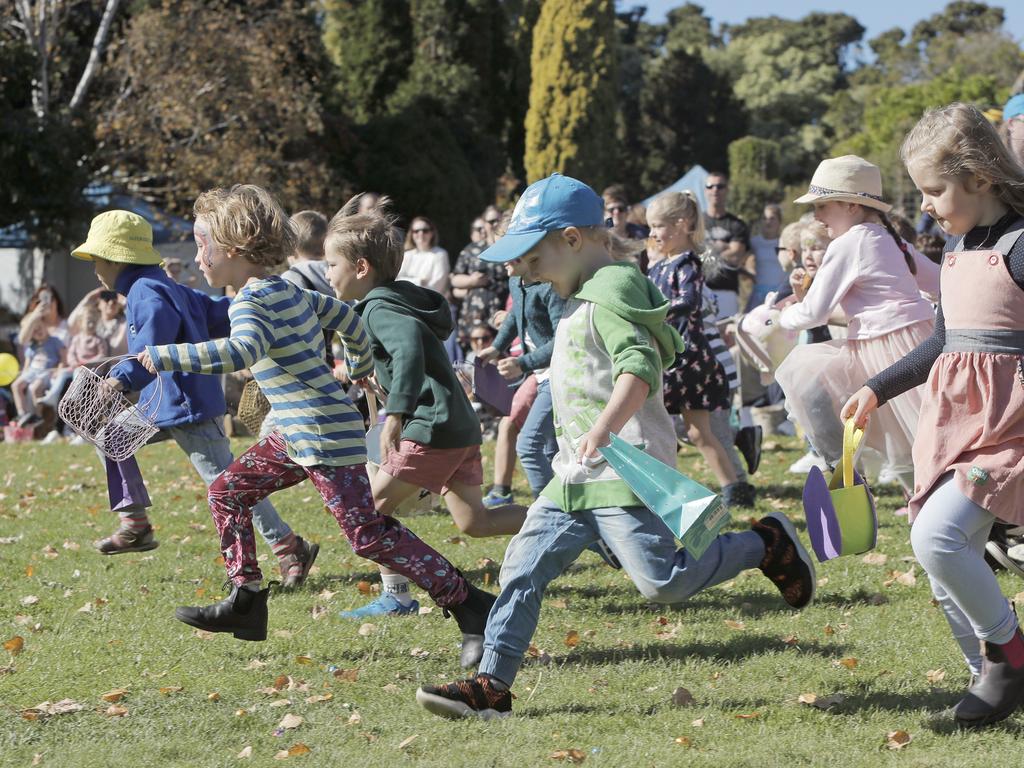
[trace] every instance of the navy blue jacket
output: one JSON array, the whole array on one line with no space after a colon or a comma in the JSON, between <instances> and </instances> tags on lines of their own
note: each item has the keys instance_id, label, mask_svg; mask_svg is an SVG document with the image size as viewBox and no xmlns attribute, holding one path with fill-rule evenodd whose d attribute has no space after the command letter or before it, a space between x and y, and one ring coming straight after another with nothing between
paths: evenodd
<instances>
[{"instance_id":1,"label":"navy blue jacket","mask_svg":"<svg viewBox=\"0 0 1024 768\"><path fill-rule=\"evenodd\" d=\"M127 298L128 352L135 356L148 346L181 343L199 343L230 335L230 323L228 317L229 297L213 297L175 282L159 266L128 266L116 279L115 290ZM203 421L225 415L226 405L220 378L216 376L177 372L161 373L162 395L157 397L156 376L150 373L133 357L116 364L110 373L128 391L140 391L139 402L158 427L164 428Z\"/></svg>"},{"instance_id":2,"label":"navy blue jacket","mask_svg":"<svg viewBox=\"0 0 1024 768\"><path fill-rule=\"evenodd\" d=\"M517 360L524 371L548 368L554 345L554 333L563 312L564 302L553 289L550 283L538 283L526 284L518 276L509 279L509 289L512 300L512 307L494 341L494 348L506 353L517 335L521 340L525 351ZM534 349L528 349L526 343L527 333L534 345Z\"/></svg>"}]
</instances>

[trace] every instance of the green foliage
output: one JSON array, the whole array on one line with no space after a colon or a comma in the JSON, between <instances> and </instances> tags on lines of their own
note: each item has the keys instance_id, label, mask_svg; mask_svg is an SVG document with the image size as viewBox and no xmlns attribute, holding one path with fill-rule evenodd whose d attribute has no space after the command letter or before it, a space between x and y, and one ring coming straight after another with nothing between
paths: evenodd
<instances>
[{"instance_id":1,"label":"green foliage","mask_svg":"<svg viewBox=\"0 0 1024 768\"><path fill-rule=\"evenodd\" d=\"M730 211L747 221L755 221L760 217L765 204L772 202L780 202L782 190L780 166L780 145L777 141L750 136L731 142L728 148L730 184Z\"/></svg>"},{"instance_id":2,"label":"green foliage","mask_svg":"<svg viewBox=\"0 0 1024 768\"><path fill-rule=\"evenodd\" d=\"M526 141L525 164L528 180L533 181L557 171L580 178L598 189L615 177L617 154L614 137L616 100L615 79L615 21L613 0L545 0L534 32L531 65L530 109L526 117Z\"/></svg>"},{"instance_id":3,"label":"green foliage","mask_svg":"<svg viewBox=\"0 0 1024 768\"><path fill-rule=\"evenodd\" d=\"M406 77L413 58L412 31L408 0L323 0L323 44L335 67L336 91L341 108L356 121L362 122L385 111L387 100Z\"/></svg>"},{"instance_id":4,"label":"green foliage","mask_svg":"<svg viewBox=\"0 0 1024 768\"><path fill-rule=\"evenodd\" d=\"M983 108L1002 102L1006 96L1006 87L991 77L979 75L965 77L955 68L928 82L889 87L877 87L868 91L864 102L863 125L860 130L834 145L831 150L832 156L850 153L860 155L880 166L883 176L883 190L888 201L908 210L915 210L918 200L917 193L905 171L899 157L899 149L903 139L926 109L960 101L976 104Z\"/></svg>"}]
</instances>

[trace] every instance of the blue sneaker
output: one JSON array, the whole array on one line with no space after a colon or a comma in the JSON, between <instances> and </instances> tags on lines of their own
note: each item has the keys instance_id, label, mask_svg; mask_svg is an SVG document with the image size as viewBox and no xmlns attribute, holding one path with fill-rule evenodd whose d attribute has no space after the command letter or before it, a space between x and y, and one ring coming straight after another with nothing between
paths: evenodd
<instances>
[{"instance_id":1,"label":"blue sneaker","mask_svg":"<svg viewBox=\"0 0 1024 768\"><path fill-rule=\"evenodd\" d=\"M356 609L340 612L339 617L345 619L359 619L386 616L418 615L419 602L414 600L406 607L390 593L382 593L378 598L366 605Z\"/></svg>"},{"instance_id":2,"label":"blue sneaker","mask_svg":"<svg viewBox=\"0 0 1024 768\"><path fill-rule=\"evenodd\" d=\"M498 493L493 487L483 498L483 504L485 508L490 509L513 504L514 499L512 492L506 495Z\"/></svg>"}]
</instances>

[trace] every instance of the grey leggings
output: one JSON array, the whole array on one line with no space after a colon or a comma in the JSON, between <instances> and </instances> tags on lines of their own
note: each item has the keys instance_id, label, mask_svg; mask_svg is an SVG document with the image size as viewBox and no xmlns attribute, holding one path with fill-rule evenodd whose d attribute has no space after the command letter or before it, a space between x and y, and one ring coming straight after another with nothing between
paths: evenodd
<instances>
[{"instance_id":1,"label":"grey leggings","mask_svg":"<svg viewBox=\"0 0 1024 768\"><path fill-rule=\"evenodd\" d=\"M941 605L955 637L972 672L980 674L982 658L979 640L1000 644L1009 642L1017 628L1017 620L984 558L984 548L995 517L988 511L964 496L951 472L941 478L928 497L911 530L911 540L915 556L929 576L934 596Z\"/></svg>"},{"instance_id":2,"label":"grey leggings","mask_svg":"<svg viewBox=\"0 0 1024 768\"><path fill-rule=\"evenodd\" d=\"M736 472L738 482L746 482L748 478L746 468L735 446L735 435L731 421L731 412L728 407L710 412L709 419L711 431L724 448Z\"/></svg>"}]
</instances>

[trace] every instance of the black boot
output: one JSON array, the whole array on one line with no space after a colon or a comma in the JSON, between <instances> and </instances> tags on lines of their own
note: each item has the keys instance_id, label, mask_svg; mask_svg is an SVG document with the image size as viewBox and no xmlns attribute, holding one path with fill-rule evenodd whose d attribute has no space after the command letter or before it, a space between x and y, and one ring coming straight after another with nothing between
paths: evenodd
<instances>
[{"instance_id":1,"label":"black boot","mask_svg":"<svg viewBox=\"0 0 1024 768\"><path fill-rule=\"evenodd\" d=\"M736 448L744 457L750 475L755 474L758 470L761 460L763 433L763 428L759 426L748 426L740 429L735 437L734 444Z\"/></svg>"},{"instance_id":2,"label":"black boot","mask_svg":"<svg viewBox=\"0 0 1024 768\"><path fill-rule=\"evenodd\" d=\"M980 678L972 686L968 693L953 709L957 724L968 727L980 727L1000 721L1010 716L1024 701L1024 637L1019 626L1010 642L1003 644L985 642L983 666Z\"/></svg>"},{"instance_id":3,"label":"black boot","mask_svg":"<svg viewBox=\"0 0 1024 768\"><path fill-rule=\"evenodd\" d=\"M748 509L754 508L756 501L756 490L754 486L745 482L736 482L722 487L722 500L725 506L730 509L735 509L739 508Z\"/></svg>"},{"instance_id":4,"label":"black boot","mask_svg":"<svg viewBox=\"0 0 1024 768\"><path fill-rule=\"evenodd\" d=\"M210 632L231 632L236 639L255 641L264 641L267 636L268 615L267 602L269 594L269 587L257 592L235 586L229 596L220 602L204 607L178 607L175 614L177 619L191 626Z\"/></svg>"},{"instance_id":5,"label":"black boot","mask_svg":"<svg viewBox=\"0 0 1024 768\"><path fill-rule=\"evenodd\" d=\"M465 669L478 666L482 658L484 635L489 613L496 600L495 596L467 583L469 591L466 600L459 604L445 607L445 616L453 615L462 633L462 646L460 658L461 667Z\"/></svg>"}]
</instances>

